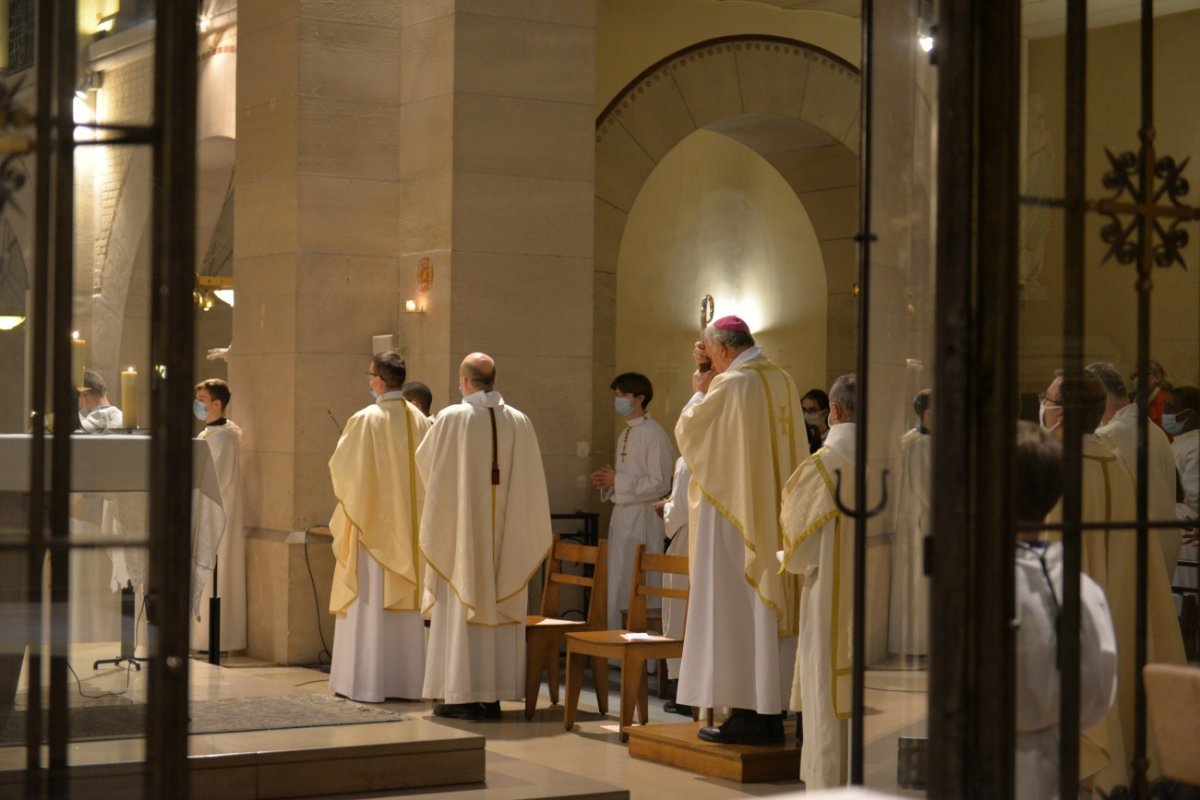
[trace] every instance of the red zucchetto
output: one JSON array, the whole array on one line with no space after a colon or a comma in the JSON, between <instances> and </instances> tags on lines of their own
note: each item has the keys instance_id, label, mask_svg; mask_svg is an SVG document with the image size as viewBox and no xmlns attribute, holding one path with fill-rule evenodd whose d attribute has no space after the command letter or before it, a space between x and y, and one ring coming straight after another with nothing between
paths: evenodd
<instances>
[{"instance_id":1,"label":"red zucchetto","mask_svg":"<svg viewBox=\"0 0 1200 800\"><path fill-rule=\"evenodd\" d=\"M746 322L736 315L729 315L721 318L713 322L713 327L718 330L729 331L734 331L746 333L750 333L750 329Z\"/></svg>"}]
</instances>

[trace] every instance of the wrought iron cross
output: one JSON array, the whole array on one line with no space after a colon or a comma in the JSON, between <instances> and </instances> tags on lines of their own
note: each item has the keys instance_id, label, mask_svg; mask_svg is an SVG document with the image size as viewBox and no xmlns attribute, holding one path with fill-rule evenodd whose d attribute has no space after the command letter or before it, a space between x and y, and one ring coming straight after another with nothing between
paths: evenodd
<instances>
[{"instance_id":1,"label":"wrought iron cross","mask_svg":"<svg viewBox=\"0 0 1200 800\"><path fill-rule=\"evenodd\" d=\"M1190 159L1186 158L1179 164L1171 156L1155 157L1153 128L1143 128L1140 134L1142 142L1140 153L1126 152L1118 156L1105 149L1111 168L1104 176L1103 185L1114 193L1108 198L1090 203L1094 210L1109 217L1101 232L1102 240L1110 246L1103 261L1113 258L1125 265L1137 263L1141 280L1148 280L1154 266L1166 268L1177 263L1186 270L1182 252L1190 239L1183 226L1186 221L1200 220L1200 209L1182 203L1190 188L1182 174ZM1132 219L1125 223L1117 217L1130 215Z\"/></svg>"}]
</instances>

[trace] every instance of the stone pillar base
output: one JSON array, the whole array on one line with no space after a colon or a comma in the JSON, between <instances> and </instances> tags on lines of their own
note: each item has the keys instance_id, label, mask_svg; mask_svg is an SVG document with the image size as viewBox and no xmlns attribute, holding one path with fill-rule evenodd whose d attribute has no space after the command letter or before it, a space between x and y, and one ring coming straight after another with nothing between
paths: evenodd
<instances>
[{"instance_id":1,"label":"stone pillar base","mask_svg":"<svg viewBox=\"0 0 1200 800\"><path fill-rule=\"evenodd\" d=\"M295 532L251 528L247 530L246 550L248 591L248 656L283 665L312 665L321 660L320 652L333 646L334 618L328 611L332 578L335 561L328 538Z\"/></svg>"}]
</instances>

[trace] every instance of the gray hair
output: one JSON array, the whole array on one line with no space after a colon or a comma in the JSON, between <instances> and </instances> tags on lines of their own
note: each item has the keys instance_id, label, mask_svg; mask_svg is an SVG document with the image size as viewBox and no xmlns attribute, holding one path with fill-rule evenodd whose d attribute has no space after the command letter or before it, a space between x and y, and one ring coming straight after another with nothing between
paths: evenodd
<instances>
[{"instance_id":1,"label":"gray hair","mask_svg":"<svg viewBox=\"0 0 1200 800\"><path fill-rule=\"evenodd\" d=\"M855 412L856 386L856 376L853 372L838 377L832 384L829 394L830 404L836 403L845 411L852 414Z\"/></svg>"},{"instance_id":2,"label":"gray hair","mask_svg":"<svg viewBox=\"0 0 1200 800\"><path fill-rule=\"evenodd\" d=\"M709 324L706 329L705 333L713 342L735 351L744 350L755 345L755 338L748 332L718 329Z\"/></svg>"},{"instance_id":3,"label":"gray hair","mask_svg":"<svg viewBox=\"0 0 1200 800\"><path fill-rule=\"evenodd\" d=\"M1125 381L1115 365L1110 362L1098 361L1087 365L1085 369L1101 382L1109 396L1123 400L1129 399Z\"/></svg>"}]
</instances>

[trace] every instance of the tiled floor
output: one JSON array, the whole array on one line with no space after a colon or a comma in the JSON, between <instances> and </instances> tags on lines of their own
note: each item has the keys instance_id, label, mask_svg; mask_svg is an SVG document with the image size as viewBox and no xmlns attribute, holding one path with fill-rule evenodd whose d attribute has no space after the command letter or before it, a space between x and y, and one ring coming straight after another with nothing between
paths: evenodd
<instances>
[{"instance_id":1,"label":"tiled floor","mask_svg":"<svg viewBox=\"0 0 1200 800\"><path fill-rule=\"evenodd\" d=\"M608 718L597 714L594 692L588 686L581 695L579 720L575 731L564 731L562 706L551 707L544 684L534 720L524 720L523 703L505 702L503 720L475 723L434 718L430 702L388 702L380 706L417 719L423 728L453 736L465 733L486 736L488 784L428 793L440 800L511 800L542 795L549 784L579 796L604 797L603 786L627 788L631 798L686 797L690 800L767 796L791 793L803 788L799 781L774 784L736 784L630 758L619 740L616 721L619 699L614 669L610 689ZM916 670L887 669L867 673L867 783L874 788L895 793L897 736L924 736L925 672ZM328 692L327 676L314 669L272 666L236 657L219 670L199 661L193 662L193 699L245 698L297 692ZM279 731L192 737L192 752L227 752L240 746L283 748L311 740L311 728ZM85 680L84 689L89 694L122 689L127 676L122 669L97 675L90 670L90 653L80 653L75 668ZM326 728L342 747L379 735L380 724ZM141 741L91 743L88 749L103 748L102 758L140 758ZM145 672L129 674L129 693L119 699L85 700L75 695L75 702L129 702L144 697ZM685 719L662 711L662 701L651 695L650 720L663 723ZM424 795L416 791L369 796L410 798Z\"/></svg>"}]
</instances>

